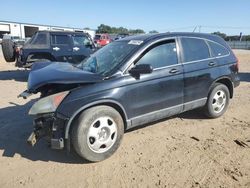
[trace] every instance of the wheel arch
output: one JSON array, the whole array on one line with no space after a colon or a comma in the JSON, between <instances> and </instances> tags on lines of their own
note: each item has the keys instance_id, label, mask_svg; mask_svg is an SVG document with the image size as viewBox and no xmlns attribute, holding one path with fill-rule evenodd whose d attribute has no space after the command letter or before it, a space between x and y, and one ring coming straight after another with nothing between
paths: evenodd
<instances>
[{"instance_id":1,"label":"wheel arch","mask_svg":"<svg viewBox=\"0 0 250 188\"><path fill-rule=\"evenodd\" d=\"M48 60L55 61L56 59L51 53L47 52L30 52L27 56L27 61L33 58L50 59Z\"/></svg>"},{"instance_id":2,"label":"wheel arch","mask_svg":"<svg viewBox=\"0 0 250 188\"><path fill-rule=\"evenodd\" d=\"M109 106L113 108L118 111L122 118L124 123L124 130L126 130L129 123L126 112L123 106L118 102L114 100L98 100L100 101L93 102L86 105L85 105L79 109L75 112L74 113L70 118L66 126L65 131L65 139L68 139L69 137L70 131L72 127L72 125L75 119L85 110L95 106L104 105Z\"/></svg>"},{"instance_id":3,"label":"wheel arch","mask_svg":"<svg viewBox=\"0 0 250 188\"><path fill-rule=\"evenodd\" d=\"M230 98L233 98L233 93L234 89L233 89L234 87L232 82L230 78L231 77L223 76L225 77L221 77L215 80L211 86L210 85L209 91L211 91L212 86L216 83L220 83L226 85L229 90L230 96Z\"/></svg>"}]
</instances>

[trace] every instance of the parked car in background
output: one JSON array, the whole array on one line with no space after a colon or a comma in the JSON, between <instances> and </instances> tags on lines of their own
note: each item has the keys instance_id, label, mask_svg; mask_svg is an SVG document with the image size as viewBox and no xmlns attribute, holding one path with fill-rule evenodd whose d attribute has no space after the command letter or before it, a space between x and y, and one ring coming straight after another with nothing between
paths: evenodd
<instances>
[{"instance_id":1,"label":"parked car in background","mask_svg":"<svg viewBox=\"0 0 250 188\"><path fill-rule=\"evenodd\" d=\"M111 43L112 40L109 34L96 34L94 38L94 42L99 46L102 47L110 43Z\"/></svg>"},{"instance_id":2,"label":"parked car in background","mask_svg":"<svg viewBox=\"0 0 250 188\"><path fill-rule=\"evenodd\" d=\"M118 40L129 36L129 34L125 33L122 33L118 34L115 38L115 40Z\"/></svg>"},{"instance_id":3,"label":"parked car in background","mask_svg":"<svg viewBox=\"0 0 250 188\"><path fill-rule=\"evenodd\" d=\"M238 60L226 42L218 36L198 33L166 33L162 34L152 34L128 37L113 42L97 51L77 66L65 63L62 67L58 62L30 73L28 81L28 89L19 96L25 97L34 93L42 92L42 98L31 107L29 114L35 117L34 122L35 128L28 140L33 146L40 137L46 136L50 138L51 147L55 149L61 149L72 144L74 149L81 157L90 161L101 161L112 155L119 146L125 130L200 107L209 118L216 118L221 116L226 112L230 100L234 94L234 88L240 84L238 72L239 68Z\"/></svg>"},{"instance_id":4,"label":"parked car in background","mask_svg":"<svg viewBox=\"0 0 250 188\"><path fill-rule=\"evenodd\" d=\"M3 40L2 48L4 57L7 62L12 62L16 60L16 66L19 67L29 68L36 62L53 62L57 61L62 62L68 62L76 64L80 62L87 57L96 50L94 43L89 35L85 33L70 32L60 31L37 31L21 48L17 48L15 41L9 39Z\"/></svg>"}]
</instances>

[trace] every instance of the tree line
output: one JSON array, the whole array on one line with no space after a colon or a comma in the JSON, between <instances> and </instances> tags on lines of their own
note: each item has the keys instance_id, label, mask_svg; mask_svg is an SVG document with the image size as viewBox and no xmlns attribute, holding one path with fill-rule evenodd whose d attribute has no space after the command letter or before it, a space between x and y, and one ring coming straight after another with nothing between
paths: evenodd
<instances>
[{"instance_id":1,"label":"tree line","mask_svg":"<svg viewBox=\"0 0 250 188\"><path fill-rule=\"evenodd\" d=\"M143 34L146 32L142 29L128 29L124 27L113 27L108 25L102 24L100 25L99 25L96 32L98 33L102 33L117 34L121 33L124 34ZM151 31L152 34L154 32L158 33L158 32L154 30L155 31Z\"/></svg>"},{"instance_id":2,"label":"tree line","mask_svg":"<svg viewBox=\"0 0 250 188\"><path fill-rule=\"evenodd\" d=\"M239 35L228 36L224 33L222 33L218 31L213 33L211 33L217 35L221 37L226 41L239 41L241 37L242 42L243 41L250 41L250 35L243 35L242 37Z\"/></svg>"},{"instance_id":3,"label":"tree line","mask_svg":"<svg viewBox=\"0 0 250 188\"><path fill-rule=\"evenodd\" d=\"M147 33L142 29L128 29L124 27L113 27L108 25L102 24L100 24L97 29L96 32L99 33L119 34L132 34L130 35L137 34L142 34ZM224 33L218 31L216 32L211 33L214 34L218 35L224 39L224 40L229 41L236 41L240 40L240 36L239 35L229 36L228 36ZM243 41L250 41L250 35L243 35L241 39ZM150 31L148 32L150 33L159 33L158 31L154 30Z\"/></svg>"},{"instance_id":4,"label":"tree line","mask_svg":"<svg viewBox=\"0 0 250 188\"><path fill-rule=\"evenodd\" d=\"M121 34L119 33L126 34L142 34L147 33L142 29L128 29L124 27L113 27L108 25L102 24L100 24L97 29L96 32L98 33L102 33L117 34ZM150 33L159 33L158 31L154 30L150 31L148 32Z\"/></svg>"}]
</instances>

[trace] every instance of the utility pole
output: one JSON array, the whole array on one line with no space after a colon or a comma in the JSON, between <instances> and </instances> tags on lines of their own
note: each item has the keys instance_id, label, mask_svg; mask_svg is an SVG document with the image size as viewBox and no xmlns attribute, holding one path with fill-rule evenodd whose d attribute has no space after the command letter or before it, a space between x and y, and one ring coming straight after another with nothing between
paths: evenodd
<instances>
[{"instance_id":1,"label":"utility pole","mask_svg":"<svg viewBox=\"0 0 250 188\"><path fill-rule=\"evenodd\" d=\"M197 26L199 27L199 33L201 33L201 25Z\"/></svg>"},{"instance_id":2,"label":"utility pole","mask_svg":"<svg viewBox=\"0 0 250 188\"><path fill-rule=\"evenodd\" d=\"M196 31L197 27L196 25L193 31L193 33Z\"/></svg>"}]
</instances>

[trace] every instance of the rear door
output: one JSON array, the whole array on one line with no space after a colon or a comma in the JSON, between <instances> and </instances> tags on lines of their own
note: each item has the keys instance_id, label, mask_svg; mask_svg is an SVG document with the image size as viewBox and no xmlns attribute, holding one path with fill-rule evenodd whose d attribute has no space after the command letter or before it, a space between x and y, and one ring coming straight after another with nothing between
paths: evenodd
<instances>
[{"instance_id":1,"label":"rear door","mask_svg":"<svg viewBox=\"0 0 250 188\"><path fill-rule=\"evenodd\" d=\"M216 76L220 74L217 68L218 64L216 58L211 57L210 50L206 40L204 39L192 37L181 37L180 39L181 43L182 61L184 69L184 110L188 110L193 109L197 107L205 105L208 94L209 89Z\"/></svg>"},{"instance_id":2,"label":"rear door","mask_svg":"<svg viewBox=\"0 0 250 188\"><path fill-rule=\"evenodd\" d=\"M78 63L80 62L90 55L94 50L94 45L92 41L87 36L78 34L73 34L72 37L73 44L72 51L72 60L74 63Z\"/></svg>"},{"instance_id":3,"label":"rear door","mask_svg":"<svg viewBox=\"0 0 250 188\"><path fill-rule=\"evenodd\" d=\"M68 62L72 62L72 43L70 39L70 35L66 34L62 34L58 33L60 34L51 34L51 48L52 54L56 59L57 61Z\"/></svg>"}]
</instances>

